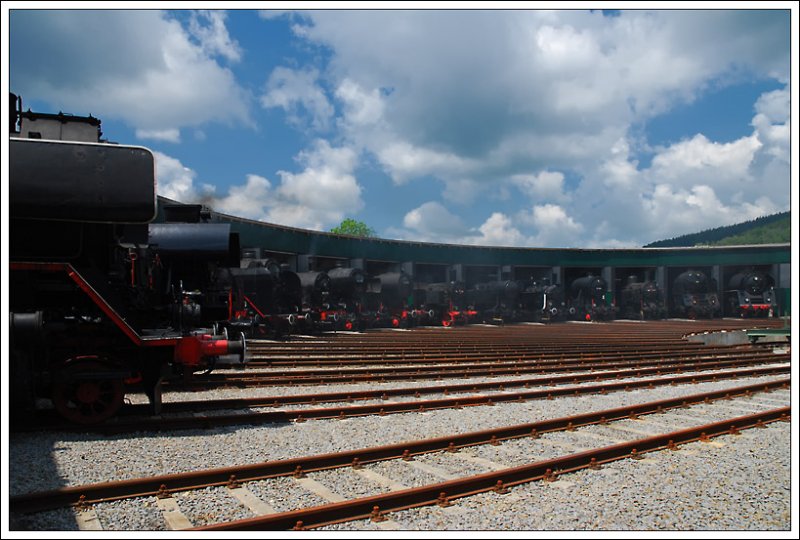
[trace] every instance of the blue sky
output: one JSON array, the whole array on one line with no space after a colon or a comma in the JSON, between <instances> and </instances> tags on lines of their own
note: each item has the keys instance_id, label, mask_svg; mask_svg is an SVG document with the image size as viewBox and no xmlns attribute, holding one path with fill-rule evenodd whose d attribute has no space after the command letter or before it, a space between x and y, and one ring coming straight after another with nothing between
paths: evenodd
<instances>
[{"instance_id":1,"label":"blue sky","mask_svg":"<svg viewBox=\"0 0 800 540\"><path fill-rule=\"evenodd\" d=\"M796 45L797 13L791 2L724 4L729 10L644 10L645 4L610 14L594 10L493 9L497 4L477 4L486 10L325 9L288 12L248 9L262 4L225 3L242 8L228 11L86 10L20 10L39 5L8 1L8 89L22 96L24 109L98 116L109 141L147 146L156 152L160 194L185 202L204 202L220 212L297 227L327 231L348 217L366 222L383 238L486 245L595 248L637 247L654 241L790 210L790 158L796 150L790 139L790 53ZM363 3L366 7L393 8L403 4ZM551 4L511 3L506 8ZM163 5L128 3L128 7Z\"/></svg>"}]
</instances>

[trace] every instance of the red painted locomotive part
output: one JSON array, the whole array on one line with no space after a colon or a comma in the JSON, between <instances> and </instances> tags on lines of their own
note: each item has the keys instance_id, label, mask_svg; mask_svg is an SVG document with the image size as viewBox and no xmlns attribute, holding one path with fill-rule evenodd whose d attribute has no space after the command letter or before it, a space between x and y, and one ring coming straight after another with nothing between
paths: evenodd
<instances>
[{"instance_id":1,"label":"red painted locomotive part","mask_svg":"<svg viewBox=\"0 0 800 540\"><path fill-rule=\"evenodd\" d=\"M572 427L661 412L668 409L718 399L788 387L789 379L743 386L577 415L482 431L407 442L384 446L247 465L104 483L92 484L13 496L9 497L9 509L15 512L37 512L81 503L85 504L158 494L164 488L173 492L227 484L233 474L239 482L291 475L299 469L306 472L351 465L355 457L362 463L401 458L407 456L444 450L451 446L470 446L488 443L493 437L498 440L531 436L534 429L536 433L563 430Z\"/></svg>"},{"instance_id":2,"label":"red painted locomotive part","mask_svg":"<svg viewBox=\"0 0 800 540\"><path fill-rule=\"evenodd\" d=\"M383 515L388 512L435 504L496 489L498 485L504 488L553 477L553 471L563 474L669 447L673 445L734 433L741 429L762 426L766 423L787 419L791 408L785 407L764 412L627 442L603 447L526 465L410 489L287 512L194 528L188 530L284 530L292 528L301 523L305 529L360 519L367 519L374 515Z\"/></svg>"}]
</instances>

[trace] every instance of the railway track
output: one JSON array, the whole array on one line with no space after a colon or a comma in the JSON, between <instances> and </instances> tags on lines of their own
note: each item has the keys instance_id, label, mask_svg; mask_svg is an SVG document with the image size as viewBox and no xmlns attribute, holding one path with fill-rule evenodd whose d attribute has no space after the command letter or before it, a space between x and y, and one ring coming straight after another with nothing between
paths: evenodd
<instances>
[{"instance_id":1,"label":"railway track","mask_svg":"<svg viewBox=\"0 0 800 540\"><path fill-rule=\"evenodd\" d=\"M317 419L342 419L360 416L421 412L449 408L455 409L508 402L517 402L624 391L661 386L728 380L750 377L789 374L789 364L783 366L723 371L719 365L703 366L704 369L720 370L675 377L645 378L646 373L658 371L664 374L686 371L692 367L651 369L589 375L465 385L352 393L318 394L283 397L252 398L247 400L223 400L203 402L194 401L173 403L162 412L171 413L190 412L191 416L121 418L115 421L95 426L65 426L52 417L17 428L31 430L47 429L114 434L147 431L189 429L209 429L225 426L252 424L302 422ZM314 404L326 402L351 402L355 400L377 400L376 404L297 409L265 412L251 412L252 408L275 407L290 404ZM411 396L418 398L424 393L455 394L471 393L475 395L434 399L386 402L390 397ZM508 391L513 388L551 386L590 381L627 379L613 383L552 388L542 390ZM238 414L207 416L204 412L243 407L247 408ZM149 408L142 406L137 409L140 415L146 415ZM754 384L752 391L762 388Z\"/></svg>"},{"instance_id":2,"label":"railway track","mask_svg":"<svg viewBox=\"0 0 800 540\"><path fill-rule=\"evenodd\" d=\"M619 362L613 356L609 358L596 357L591 360L559 361L547 362L510 360L506 362L449 366L417 366L409 368L371 368L347 370L299 371L288 374L271 371L239 373L216 373L170 384L170 388L181 389L192 389L225 386L278 386L340 384L367 382L381 383L391 381L504 376L511 376L535 373L541 374L562 372L612 370L632 367L655 366L653 372L660 370L694 369L699 366L732 365L750 365L773 361L779 356L770 351L751 351L738 350L721 353L686 356L664 351L656 359L641 358Z\"/></svg>"},{"instance_id":3,"label":"railway track","mask_svg":"<svg viewBox=\"0 0 800 540\"><path fill-rule=\"evenodd\" d=\"M118 500L155 496L160 499L171 499L179 492L222 486L231 491L238 490L239 499L251 500L241 492L248 482L284 477L301 480L313 472L346 468L359 471L369 464L391 460L410 461L427 454L444 453L454 454L464 449L484 445L496 446L511 440L535 441L550 433L563 431L572 432L591 426L618 428L617 423L634 421L655 414L664 422L664 417L676 411L682 412L697 406L708 408L719 399L729 403L733 400L788 388L788 379L765 384L730 387L720 390L596 411L542 421L376 447L233 467L81 486L10 497L11 512L38 512L71 505L81 512L89 511L92 505ZM425 505L449 506L456 499L488 491L503 493L514 486L538 480L551 481L581 469L598 469L604 464L624 458L638 459L650 451L677 451L681 445L695 441L707 442L714 437L739 435L741 430L765 426L775 421L790 421L790 407L776 407L759 412L671 430L653 436L636 438L520 465L502 467L498 470L414 488L398 489L381 494L337 503L274 513L242 520L204 525L202 530L304 529L357 519L385 520L387 513ZM672 420L687 423L679 414Z\"/></svg>"},{"instance_id":4,"label":"railway track","mask_svg":"<svg viewBox=\"0 0 800 540\"><path fill-rule=\"evenodd\" d=\"M487 517L494 505L515 509L500 521L524 528L548 528L550 516L529 517L528 509L556 503L568 485L602 482L607 474L631 476L639 485L659 476L648 463L698 459L712 452L721 465L729 459L763 472L763 465L746 445L741 456L735 452L738 440L754 446L767 436L769 454L787 448L790 395L790 354L767 346L710 346L682 341L684 325L631 323L648 329L635 344L626 338L615 351L616 330L604 335L606 325L563 325L594 332L596 347L589 345L561 360L553 350L535 358L535 343L529 348L531 373L523 372L513 352L503 350L485 362L446 362L464 351L463 343L442 358L416 363L405 374L418 381L460 373L461 381L424 385L379 380L401 368L401 363L379 373L385 361L351 368L376 377L353 385L351 372L325 382L319 375L342 370L332 365L270 366L267 371L285 377L280 392L245 385L188 392L167 387L161 419L142 416L144 405L127 405L127 414L97 429L69 429L53 424L47 430L11 432L11 517L18 530L43 530L52 521L58 530L283 529L368 530L433 528L489 530L506 527ZM490 340L523 341L530 326L465 329L460 340L473 342L479 355L491 349ZM415 331L335 336L338 340L378 341L388 355L396 334L398 347ZM286 356L308 356L308 347L317 337L277 344ZM50 464L23 445L26 440L51 447ZM58 473L35 478L57 464ZM600 523L605 519L596 514L585 523ZM538 335L545 350L548 333ZM689 527L705 528L685 517ZM26 465L27 458L36 458L39 465ZM682 477L673 471L663 481ZM593 513L585 504L577 513ZM464 365L490 371L463 370ZM250 376L256 369L235 373ZM513 372L496 374L504 366Z\"/></svg>"}]
</instances>

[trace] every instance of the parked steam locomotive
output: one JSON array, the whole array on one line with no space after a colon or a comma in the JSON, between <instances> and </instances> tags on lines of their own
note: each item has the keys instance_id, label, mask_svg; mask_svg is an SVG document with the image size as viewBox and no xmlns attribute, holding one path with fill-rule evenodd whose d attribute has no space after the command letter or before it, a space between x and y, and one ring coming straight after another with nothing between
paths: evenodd
<instances>
[{"instance_id":1,"label":"parked steam locomotive","mask_svg":"<svg viewBox=\"0 0 800 540\"><path fill-rule=\"evenodd\" d=\"M752 317L762 317L773 316L777 308L776 294L774 288L774 281L769 274L754 270L749 270L735 273L728 281L728 287L725 292L727 304L728 315L741 318Z\"/></svg>"},{"instance_id":2,"label":"parked steam locomotive","mask_svg":"<svg viewBox=\"0 0 800 540\"><path fill-rule=\"evenodd\" d=\"M568 309L570 316L574 319L582 321L613 320L615 313L614 307L607 304L606 299L607 283L602 277L590 275L573 280L570 287L570 296Z\"/></svg>"},{"instance_id":3,"label":"parked steam locomotive","mask_svg":"<svg viewBox=\"0 0 800 540\"><path fill-rule=\"evenodd\" d=\"M664 300L662 291L656 282L651 280L640 282L636 276L630 276L627 283L621 292L620 310L623 317L630 319L649 320L666 318L667 311Z\"/></svg>"},{"instance_id":4,"label":"parked steam locomotive","mask_svg":"<svg viewBox=\"0 0 800 540\"><path fill-rule=\"evenodd\" d=\"M566 312L563 289L560 285L551 283L548 277L541 279L532 279L528 282L521 284L520 303L523 313L522 320L537 322L556 322L564 319Z\"/></svg>"},{"instance_id":5,"label":"parked steam locomotive","mask_svg":"<svg viewBox=\"0 0 800 540\"><path fill-rule=\"evenodd\" d=\"M68 420L79 423L98 423L114 415L122 406L125 394L132 386L141 384L156 412L160 407L160 383L164 377L177 377L213 367L221 356L245 360L245 341L241 334L232 339L216 331L215 320L225 309L225 298L215 294L217 269L229 265L232 253L238 259L238 241L226 225L216 224L201 228L165 227L152 224L157 212L154 156L147 148L92 142L23 138L13 125L9 147L10 229L9 255L10 375L12 421L31 412L42 398L51 400L55 410ZM17 109L17 120L24 115Z\"/></svg>"},{"instance_id":6,"label":"parked steam locomotive","mask_svg":"<svg viewBox=\"0 0 800 540\"><path fill-rule=\"evenodd\" d=\"M671 316L692 319L701 318L714 318L720 316L721 308L716 289L715 283L702 271L690 269L677 276L674 281L671 292Z\"/></svg>"},{"instance_id":7,"label":"parked steam locomotive","mask_svg":"<svg viewBox=\"0 0 800 540\"><path fill-rule=\"evenodd\" d=\"M478 313L467 305L465 295L465 284L460 281L429 283L422 289L418 289L422 302L419 309L426 314L426 318L434 324L440 324L445 327L467 324L473 321Z\"/></svg>"},{"instance_id":8,"label":"parked steam locomotive","mask_svg":"<svg viewBox=\"0 0 800 540\"><path fill-rule=\"evenodd\" d=\"M484 323L497 324L503 324L507 322L513 322L517 320L519 307L518 302L520 291L520 286L518 282L513 280L497 280L475 284L473 288L466 291L468 302L477 313L478 319Z\"/></svg>"}]
</instances>

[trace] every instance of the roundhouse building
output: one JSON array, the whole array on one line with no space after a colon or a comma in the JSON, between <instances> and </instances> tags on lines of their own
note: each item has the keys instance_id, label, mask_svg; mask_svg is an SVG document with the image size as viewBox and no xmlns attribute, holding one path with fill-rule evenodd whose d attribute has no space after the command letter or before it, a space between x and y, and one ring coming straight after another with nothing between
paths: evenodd
<instances>
[{"instance_id":1,"label":"roundhouse building","mask_svg":"<svg viewBox=\"0 0 800 540\"><path fill-rule=\"evenodd\" d=\"M668 297L674 279L688 270L700 270L708 276L722 299L729 278L746 269L764 272L772 277L777 294L778 316L788 316L790 312L791 264L791 244L779 244L713 247L593 249L495 247L430 243L358 237L280 226L224 214L195 205L182 205L163 199L161 207L183 207L184 220L194 219L230 223L232 232L238 233L243 252L255 258L271 258L297 272L328 270L337 267L358 268L372 275L388 272L405 272L417 283L460 281L467 285L494 280L548 279L553 283L568 284L580 277L593 275L602 277L608 288L606 297L609 304L615 303L622 289L633 275L639 280L652 279Z\"/></svg>"}]
</instances>

